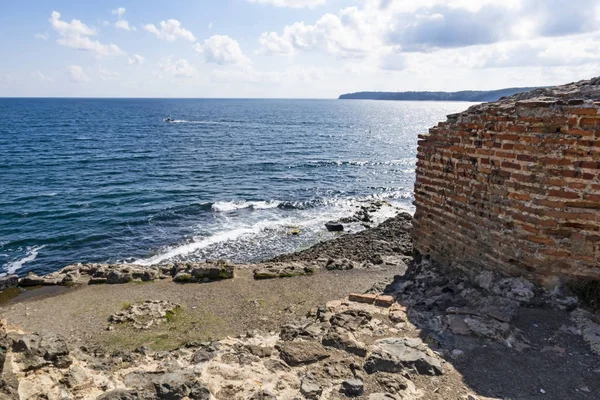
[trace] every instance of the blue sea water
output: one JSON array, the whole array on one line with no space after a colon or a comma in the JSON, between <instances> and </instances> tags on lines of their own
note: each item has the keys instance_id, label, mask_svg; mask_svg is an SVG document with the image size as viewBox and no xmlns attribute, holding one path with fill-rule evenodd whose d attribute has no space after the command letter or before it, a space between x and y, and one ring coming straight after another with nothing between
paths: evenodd
<instances>
[{"instance_id":1,"label":"blue sea water","mask_svg":"<svg viewBox=\"0 0 600 400\"><path fill-rule=\"evenodd\" d=\"M417 136L450 114L468 108L469 103L310 100L121 99L0 99L0 273L49 272L75 262L134 262L147 265L171 261L223 258L239 262L255 261L302 248L329 237L322 223L352 213L356 206L369 199L387 199L394 207L411 210ZM288 235L290 229L300 229L301 236ZM175 118L175 123L164 123L165 117Z\"/></svg>"}]
</instances>

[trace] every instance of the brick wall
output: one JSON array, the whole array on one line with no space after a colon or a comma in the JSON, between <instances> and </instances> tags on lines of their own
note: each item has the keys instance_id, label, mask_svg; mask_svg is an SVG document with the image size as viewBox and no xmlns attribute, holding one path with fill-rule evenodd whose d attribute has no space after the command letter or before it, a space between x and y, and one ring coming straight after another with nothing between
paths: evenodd
<instances>
[{"instance_id":1,"label":"brick wall","mask_svg":"<svg viewBox=\"0 0 600 400\"><path fill-rule=\"evenodd\" d=\"M555 88L540 90L472 107L464 113L452 115L419 138L415 191L414 245L419 253L445 265L452 265L476 272L483 268L540 279L545 276L574 276L600 279L600 101L600 78Z\"/></svg>"}]
</instances>

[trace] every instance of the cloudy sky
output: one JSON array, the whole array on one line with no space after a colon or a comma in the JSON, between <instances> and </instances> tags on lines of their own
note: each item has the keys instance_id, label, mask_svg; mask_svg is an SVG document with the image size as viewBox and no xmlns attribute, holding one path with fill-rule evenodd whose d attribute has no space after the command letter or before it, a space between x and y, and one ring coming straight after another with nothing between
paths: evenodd
<instances>
[{"instance_id":1,"label":"cloudy sky","mask_svg":"<svg viewBox=\"0 0 600 400\"><path fill-rule=\"evenodd\" d=\"M0 16L0 96L161 97L289 97L333 98L341 93L365 90L459 90L559 84L600 75L600 0L177 0L124 0L96 1L64 0L30 0L11 3Z\"/></svg>"}]
</instances>

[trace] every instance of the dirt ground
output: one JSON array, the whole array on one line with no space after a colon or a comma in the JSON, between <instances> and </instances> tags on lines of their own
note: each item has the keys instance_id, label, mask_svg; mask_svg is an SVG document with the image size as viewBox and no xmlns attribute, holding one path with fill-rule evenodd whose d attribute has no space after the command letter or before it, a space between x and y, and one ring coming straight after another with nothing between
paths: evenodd
<instances>
[{"instance_id":1,"label":"dirt ground","mask_svg":"<svg viewBox=\"0 0 600 400\"><path fill-rule=\"evenodd\" d=\"M121 285L91 285L62 290L58 294L46 295L31 297L36 291L29 292L27 299L17 298L0 306L0 316L28 331L55 333L86 345L99 345L114 349L125 349L132 350L143 345L148 345L156 350L172 349L189 341L201 341L239 335L249 330L277 331L284 322L303 316L312 308L324 305L327 301L344 297L353 292L362 293L378 281L391 281L393 276L404 271L391 267L380 270L319 271L313 276L267 280L253 280L252 270L237 270L235 279L199 284L177 284L169 280L146 283L132 283ZM177 320L172 324L151 332L123 331L107 331L109 316L130 304L146 300L165 300L180 304L183 310L176 315Z\"/></svg>"}]
</instances>

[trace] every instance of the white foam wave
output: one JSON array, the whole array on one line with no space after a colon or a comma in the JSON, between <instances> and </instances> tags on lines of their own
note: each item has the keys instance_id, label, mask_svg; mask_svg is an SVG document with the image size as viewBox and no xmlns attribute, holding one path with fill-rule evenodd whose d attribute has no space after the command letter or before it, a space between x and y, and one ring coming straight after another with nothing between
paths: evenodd
<instances>
[{"instance_id":1,"label":"white foam wave","mask_svg":"<svg viewBox=\"0 0 600 400\"><path fill-rule=\"evenodd\" d=\"M276 208L282 203L279 201L273 201L241 201L221 202L217 202L213 204L211 208L213 212L219 212L224 213L242 209L269 209Z\"/></svg>"},{"instance_id":2,"label":"white foam wave","mask_svg":"<svg viewBox=\"0 0 600 400\"><path fill-rule=\"evenodd\" d=\"M43 249L46 246L32 246L27 248L27 252L26 256L19 260L7 264L6 269L7 274L13 274L25 264L29 262L33 261L37 258L39 251Z\"/></svg>"},{"instance_id":3,"label":"white foam wave","mask_svg":"<svg viewBox=\"0 0 600 400\"><path fill-rule=\"evenodd\" d=\"M276 229L290 224L290 219L282 219L275 221L263 221L251 226L241 227L221 232L209 237L203 238L196 241L171 248L165 252L146 259L137 260L132 263L145 266L155 265L172 259L190 254L215 244L235 240L248 235L255 235L262 231L270 229Z\"/></svg>"},{"instance_id":4,"label":"white foam wave","mask_svg":"<svg viewBox=\"0 0 600 400\"><path fill-rule=\"evenodd\" d=\"M169 122L174 123L179 123L192 124L213 125L226 125L228 126L232 124L228 122L216 121L206 121L198 120L200 121L190 120L174 120Z\"/></svg>"}]
</instances>

